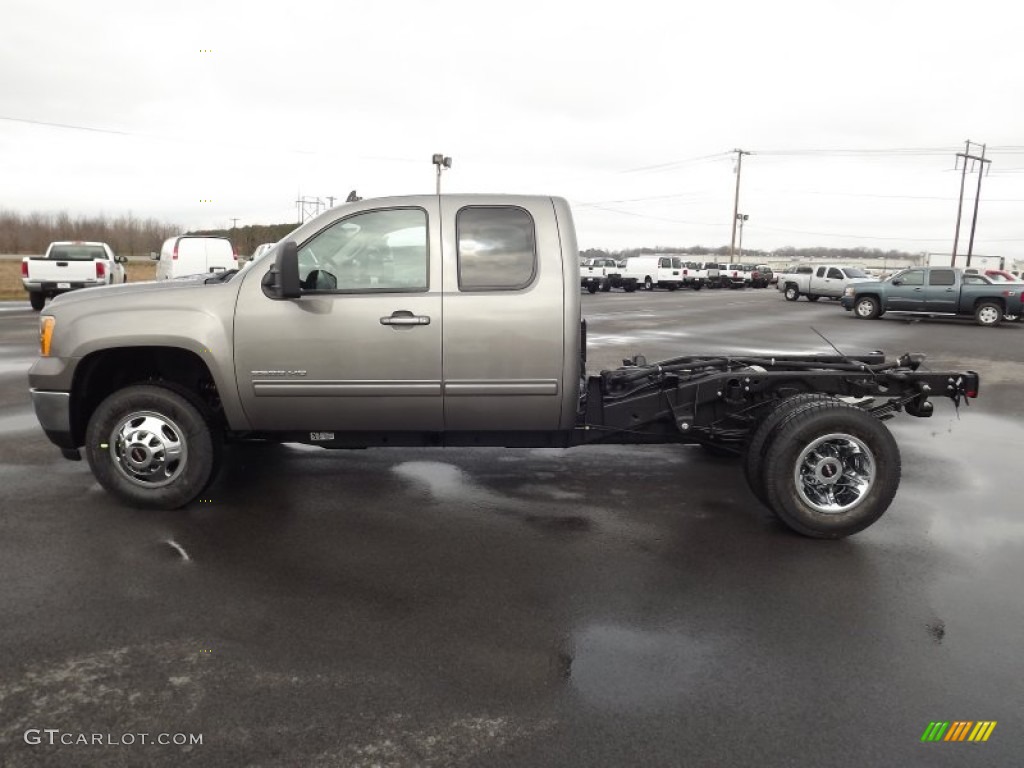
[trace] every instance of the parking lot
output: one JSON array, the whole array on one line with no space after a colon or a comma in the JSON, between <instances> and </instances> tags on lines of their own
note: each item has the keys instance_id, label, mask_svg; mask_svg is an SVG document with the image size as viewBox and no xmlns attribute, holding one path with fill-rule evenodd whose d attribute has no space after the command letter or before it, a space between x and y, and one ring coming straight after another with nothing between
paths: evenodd
<instances>
[{"instance_id":1,"label":"parking lot","mask_svg":"<svg viewBox=\"0 0 1024 768\"><path fill-rule=\"evenodd\" d=\"M834 542L800 538L773 522L748 490L737 462L679 446L600 446L568 450L392 449L333 452L297 445L236 447L206 499L174 514L126 509L99 489L85 463L66 462L40 432L30 407L26 373L36 354L38 317L25 302L0 303L0 759L3 765L507 766L716 766L1017 765L1024 746L1021 641L1024 637L1024 498L1018 478L1024 465L1024 322L983 329L965 321L905 319L856 320L832 301L787 303L776 290L584 293L592 373L640 352L650 360L693 352L832 352L819 333L844 352L925 352L931 369L974 369L981 373L981 396L959 412L939 398L931 420L901 415L889 423L903 452L903 481L895 502L878 523L857 536ZM72 734L202 734L201 745L29 743L24 733L45 728ZM998 721L986 743L921 743L930 721Z\"/></svg>"}]
</instances>

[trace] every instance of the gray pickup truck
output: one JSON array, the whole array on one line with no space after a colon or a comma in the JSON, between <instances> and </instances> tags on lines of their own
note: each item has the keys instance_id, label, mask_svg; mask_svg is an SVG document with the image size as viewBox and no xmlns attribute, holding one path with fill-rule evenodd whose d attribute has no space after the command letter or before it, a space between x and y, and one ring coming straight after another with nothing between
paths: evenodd
<instances>
[{"instance_id":1,"label":"gray pickup truck","mask_svg":"<svg viewBox=\"0 0 1024 768\"><path fill-rule=\"evenodd\" d=\"M1024 313L1024 283L995 283L983 276L948 267L908 268L883 281L859 282L847 286L841 301L844 308L861 319L877 319L887 312L909 313L933 316L973 316L980 326L995 326L1004 320L1020 320Z\"/></svg>"},{"instance_id":2,"label":"gray pickup truck","mask_svg":"<svg viewBox=\"0 0 1024 768\"><path fill-rule=\"evenodd\" d=\"M41 355L29 374L34 409L47 436L72 460L83 449L98 483L131 506L173 509L191 503L214 480L224 444L256 438L339 448L382 446L449 446L568 447L594 443L689 443L741 457L752 491L788 526L811 537L836 538L862 530L883 514L898 489L900 453L883 420L901 410L920 417L932 414L931 393L959 399L978 396L978 375L973 372L920 371L921 355L886 361L885 355L698 355L649 363L639 356L594 376L586 373L586 326L581 313L578 251L570 208L563 198L491 195L431 195L362 200L333 209L305 223L246 269L190 279L76 291L58 298L40 318Z\"/></svg>"}]
</instances>

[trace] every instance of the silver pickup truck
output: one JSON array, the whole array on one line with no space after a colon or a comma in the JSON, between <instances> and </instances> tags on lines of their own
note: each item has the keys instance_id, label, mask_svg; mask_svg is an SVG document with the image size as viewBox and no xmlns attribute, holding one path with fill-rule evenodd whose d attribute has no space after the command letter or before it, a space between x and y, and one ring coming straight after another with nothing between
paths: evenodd
<instances>
[{"instance_id":1,"label":"silver pickup truck","mask_svg":"<svg viewBox=\"0 0 1024 768\"><path fill-rule=\"evenodd\" d=\"M82 448L100 485L130 505L171 509L193 502L214 479L224 443L249 439L299 442L333 448L380 446L449 446L568 447L594 443L688 443L740 457L754 494L789 527L808 536L835 538L858 532L882 515L896 492L900 475L899 450L882 420L901 410L917 416L931 415L933 392L955 400L978 395L977 373L920 371L921 356L909 355L887 362L884 355L685 355L651 364L639 355L615 369L588 376L577 245L570 208L563 198L491 195L432 195L363 200L341 206L303 224L245 270L183 280L82 290L58 297L40 318L41 355L29 374L34 409L45 432L67 458L78 459Z\"/></svg>"}]
</instances>

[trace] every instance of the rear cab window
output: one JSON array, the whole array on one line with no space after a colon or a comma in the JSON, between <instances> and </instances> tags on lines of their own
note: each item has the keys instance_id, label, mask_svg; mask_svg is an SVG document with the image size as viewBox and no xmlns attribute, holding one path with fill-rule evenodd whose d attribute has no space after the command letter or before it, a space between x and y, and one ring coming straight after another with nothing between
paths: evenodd
<instances>
[{"instance_id":1,"label":"rear cab window","mask_svg":"<svg viewBox=\"0 0 1024 768\"><path fill-rule=\"evenodd\" d=\"M460 291L520 290L529 286L534 280L537 270L536 230L532 216L525 209L514 206L469 206L461 209L456 216L458 277Z\"/></svg>"}]
</instances>

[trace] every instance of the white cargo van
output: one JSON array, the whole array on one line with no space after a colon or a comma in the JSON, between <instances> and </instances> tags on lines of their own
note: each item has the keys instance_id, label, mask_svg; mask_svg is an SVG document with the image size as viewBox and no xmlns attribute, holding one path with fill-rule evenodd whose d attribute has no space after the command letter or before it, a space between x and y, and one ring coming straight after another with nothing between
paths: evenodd
<instances>
[{"instance_id":1,"label":"white cargo van","mask_svg":"<svg viewBox=\"0 0 1024 768\"><path fill-rule=\"evenodd\" d=\"M228 238L220 237L184 235L170 238L165 241L159 254L151 254L151 258L158 260L156 280L164 280L191 275L220 272L237 268L237 257Z\"/></svg>"},{"instance_id":2,"label":"white cargo van","mask_svg":"<svg viewBox=\"0 0 1024 768\"><path fill-rule=\"evenodd\" d=\"M652 290L656 287L666 288L674 291L683 285L682 264L681 258L652 255L645 255L627 258L625 268L622 273L622 279L644 287L647 290Z\"/></svg>"}]
</instances>

